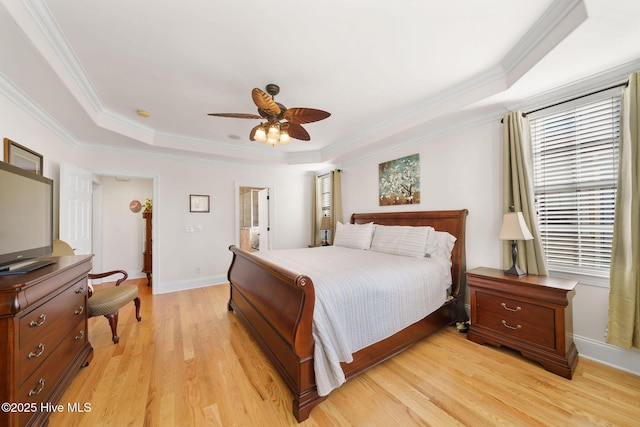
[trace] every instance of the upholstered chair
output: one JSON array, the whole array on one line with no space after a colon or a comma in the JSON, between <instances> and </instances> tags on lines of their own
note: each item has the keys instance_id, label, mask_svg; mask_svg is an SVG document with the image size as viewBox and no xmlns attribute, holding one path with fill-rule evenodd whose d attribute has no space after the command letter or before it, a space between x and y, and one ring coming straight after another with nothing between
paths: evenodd
<instances>
[{"instance_id":1,"label":"upholstered chair","mask_svg":"<svg viewBox=\"0 0 640 427\"><path fill-rule=\"evenodd\" d=\"M88 313L89 317L93 317L101 315L108 319L112 334L112 341L116 344L120 341L117 332L119 309L133 300L136 308L136 317L137 321L141 321L140 310L140 300L137 286L132 285L122 284L127 278L128 274L123 270L115 270L102 273L88 273L88 279L100 279L116 275L120 275L114 286L106 287L100 287L100 289L95 289L89 283L88 296ZM59 240L55 240L53 247L53 256L75 255L73 250L66 242Z\"/></svg>"}]
</instances>

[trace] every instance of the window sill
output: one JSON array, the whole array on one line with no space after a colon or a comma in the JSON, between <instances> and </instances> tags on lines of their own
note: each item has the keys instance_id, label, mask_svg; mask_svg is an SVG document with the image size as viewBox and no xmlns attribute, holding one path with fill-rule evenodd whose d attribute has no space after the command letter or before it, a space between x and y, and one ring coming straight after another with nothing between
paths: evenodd
<instances>
[{"instance_id":1,"label":"window sill","mask_svg":"<svg viewBox=\"0 0 640 427\"><path fill-rule=\"evenodd\" d=\"M585 274L567 272L565 271L558 271L550 267L549 270L549 275L554 277L563 278L574 279L579 280L579 284L607 288L609 288L610 283L610 279L608 277L604 277Z\"/></svg>"}]
</instances>

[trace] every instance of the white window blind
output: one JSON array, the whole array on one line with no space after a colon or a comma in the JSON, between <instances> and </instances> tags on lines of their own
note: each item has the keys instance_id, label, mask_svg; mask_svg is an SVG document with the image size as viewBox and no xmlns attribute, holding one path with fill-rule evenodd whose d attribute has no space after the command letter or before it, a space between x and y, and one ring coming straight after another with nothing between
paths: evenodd
<instances>
[{"instance_id":1,"label":"white window blind","mask_svg":"<svg viewBox=\"0 0 640 427\"><path fill-rule=\"evenodd\" d=\"M332 185L331 174L326 174L321 176L320 175L321 185L320 183L321 193L321 202L322 216L331 217L331 199Z\"/></svg>"},{"instance_id":2,"label":"white window blind","mask_svg":"<svg viewBox=\"0 0 640 427\"><path fill-rule=\"evenodd\" d=\"M558 111L530 119L533 157L535 203L538 215L542 243L550 270L554 271L608 277L611 253L618 161L620 117L620 96L615 96Z\"/></svg>"}]
</instances>

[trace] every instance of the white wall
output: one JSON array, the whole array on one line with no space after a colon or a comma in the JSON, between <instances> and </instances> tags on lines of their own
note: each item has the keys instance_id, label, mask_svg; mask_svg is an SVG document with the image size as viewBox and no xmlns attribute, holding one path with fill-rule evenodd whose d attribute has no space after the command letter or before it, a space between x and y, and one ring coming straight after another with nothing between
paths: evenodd
<instances>
[{"instance_id":1,"label":"white wall","mask_svg":"<svg viewBox=\"0 0 640 427\"><path fill-rule=\"evenodd\" d=\"M94 208L94 218L100 217L101 225L94 234L94 251L101 254L101 262L100 271L107 271L122 269L128 272L130 278L146 277L141 271L143 260L145 220L142 216L143 208L139 213L134 213L129 209L130 201L137 200L144 205L146 198L152 199L153 194L152 179L106 176L101 176L99 180L101 199L100 204L100 213ZM94 260L94 266L98 266Z\"/></svg>"},{"instance_id":2,"label":"white wall","mask_svg":"<svg viewBox=\"0 0 640 427\"><path fill-rule=\"evenodd\" d=\"M300 171L277 168L258 168L156 156L152 157L134 153L124 156L120 153L104 152L97 154L92 151L80 150L77 157L78 165L101 175L119 175L152 177L154 182L153 201L153 228L154 232L153 261L154 293L161 293L224 282L231 257L228 247L237 242L236 217L236 182L250 182L254 185L268 186L274 189L272 201L276 214L272 224L273 248L303 247L307 245L310 222L310 178ZM189 213L189 194L210 195L211 213ZM202 231L193 233L185 231L187 226L198 226Z\"/></svg>"},{"instance_id":3,"label":"white wall","mask_svg":"<svg viewBox=\"0 0 640 427\"><path fill-rule=\"evenodd\" d=\"M498 239L502 216L502 127L497 117L495 121L433 139L420 142L362 160L343 165L343 214L346 221L353 212L376 212L406 210L441 210L466 208L470 211L467 220L467 268L471 269L479 266L502 268L501 257L502 243ZM604 334L607 323L608 301L608 289L580 282L573 298L573 314L574 340L581 356L594 359L640 375L640 352L633 350L629 351L605 344ZM378 205L378 164L414 153L420 153L421 171L421 204L383 207Z\"/></svg>"},{"instance_id":4,"label":"white wall","mask_svg":"<svg viewBox=\"0 0 640 427\"><path fill-rule=\"evenodd\" d=\"M501 242L498 238L502 218L501 199L501 166L495 160L501 158L501 129L500 122L488 124L433 140L420 143L371 157L365 161L343 165L343 215L346 222L353 212L380 212L384 211L468 209L467 226L467 265L469 269L481 266L501 268ZM421 204L381 207L378 203L378 164L387 161L416 153L420 155L420 176Z\"/></svg>"}]
</instances>

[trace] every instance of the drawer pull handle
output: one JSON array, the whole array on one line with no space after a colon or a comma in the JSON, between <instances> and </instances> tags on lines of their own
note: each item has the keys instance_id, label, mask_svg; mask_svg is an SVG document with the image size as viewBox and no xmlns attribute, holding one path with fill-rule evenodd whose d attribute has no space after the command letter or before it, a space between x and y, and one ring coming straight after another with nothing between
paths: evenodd
<instances>
[{"instance_id":1,"label":"drawer pull handle","mask_svg":"<svg viewBox=\"0 0 640 427\"><path fill-rule=\"evenodd\" d=\"M81 330L78 335L77 334L74 338L75 341L80 340L84 338L84 330Z\"/></svg>"},{"instance_id":2,"label":"drawer pull handle","mask_svg":"<svg viewBox=\"0 0 640 427\"><path fill-rule=\"evenodd\" d=\"M504 309L513 312L517 312L521 311L522 308L519 306L515 307L517 308L512 308L508 306L507 305L507 304L503 302L501 305Z\"/></svg>"},{"instance_id":3,"label":"drawer pull handle","mask_svg":"<svg viewBox=\"0 0 640 427\"><path fill-rule=\"evenodd\" d=\"M39 351L37 353L31 352L28 354L28 358L31 359L37 358L41 356L44 352L45 348L45 344L44 343L40 343L37 347L37 348Z\"/></svg>"},{"instance_id":4,"label":"drawer pull handle","mask_svg":"<svg viewBox=\"0 0 640 427\"><path fill-rule=\"evenodd\" d=\"M39 394L44 388L45 384L45 380L44 378L40 378L38 382L39 386L39 388L32 390L29 391L28 396L31 396Z\"/></svg>"},{"instance_id":5,"label":"drawer pull handle","mask_svg":"<svg viewBox=\"0 0 640 427\"><path fill-rule=\"evenodd\" d=\"M84 311L84 306L81 306L73 312L75 313L73 314L77 315L82 314Z\"/></svg>"},{"instance_id":6,"label":"drawer pull handle","mask_svg":"<svg viewBox=\"0 0 640 427\"><path fill-rule=\"evenodd\" d=\"M30 327L37 327L42 326L45 322L46 318L46 314L41 314L38 321L32 320L29 324Z\"/></svg>"},{"instance_id":7,"label":"drawer pull handle","mask_svg":"<svg viewBox=\"0 0 640 427\"><path fill-rule=\"evenodd\" d=\"M502 320L502 324L507 328L514 330L518 330L522 328L523 327L519 324L516 326L509 325L505 320Z\"/></svg>"},{"instance_id":8,"label":"drawer pull handle","mask_svg":"<svg viewBox=\"0 0 640 427\"><path fill-rule=\"evenodd\" d=\"M84 290L84 286L80 286L79 288L75 290L75 293L78 294L84 293L85 289Z\"/></svg>"}]
</instances>

